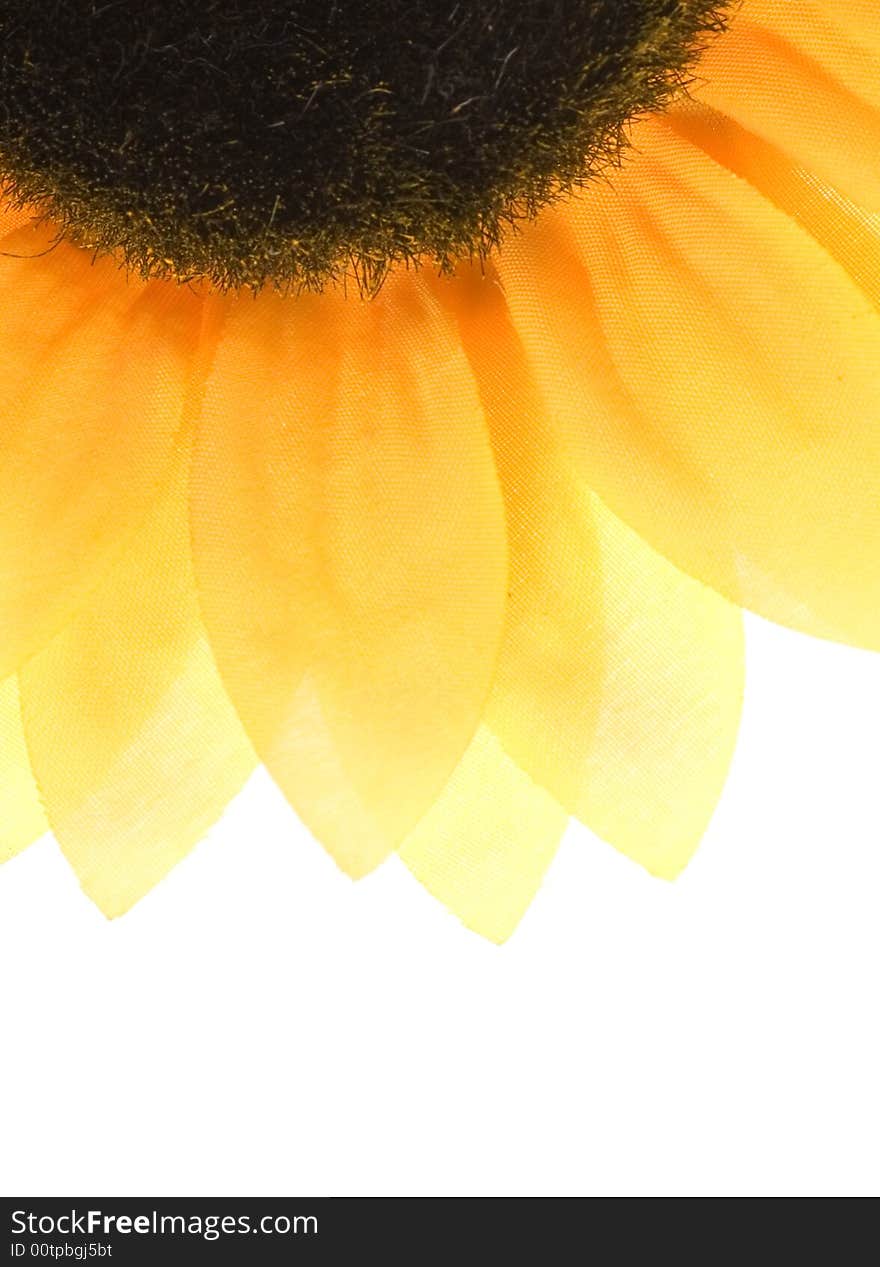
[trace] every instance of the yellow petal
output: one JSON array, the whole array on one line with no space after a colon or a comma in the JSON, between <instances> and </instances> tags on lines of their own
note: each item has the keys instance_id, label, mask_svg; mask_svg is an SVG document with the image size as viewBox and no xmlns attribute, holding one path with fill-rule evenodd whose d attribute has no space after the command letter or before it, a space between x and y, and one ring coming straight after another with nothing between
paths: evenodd
<instances>
[{"instance_id":1,"label":"yellow petal","mask_svg":"<svg viewBox=\"0 0 880 1267\"><path fill-rule=\"evenodd\" d=\"M880 212L880 24L876 0L746 0L734 15L728 32L709 46L699 66L695 96L785 152L796 163L871 210Z\"/></svg>"},{"instance_id":2,"label":"yellow petal","mask_svg":"<svg viewBox=\"0 0 880 1267\"><path fill-rule=\"evenodd\" d=\"M33 777L23 734L18 683L14 676L0 682L0 862L7 861L49 829Z\"/></svg>"},{"instance_id":3,"label":"yellow petal","mask_svg":"<svg viewBox=\"0 0 880 1267\"><path fill-rule=\"evenodd\" d=\"M186 453L181 450L176 459L173 479L148 516L132 544L105 576L85 607L21 672L22 703L30 753L52 829L86 892L109 917L123 913L169 871L213 823L253 769L255 757L221 685L201 624L193 587L188 532Z\"/></svg>"},{"instance_id":4,"label":"yellow petal","mask_svg":"<svg viewBox=\"0 0 880 1267\"><path fill-rule=\"evenodd\" d=\"M350 874L363 874L397 845L437 796L479 725L502 627L506 571L503 511L482 411L453 325L419 277L405 274L392 278L372 303L335 293L291 299L271 295L231 301L205 400L193 490L195 564L208 631L226 686L262 759L306 823Z\"/></svg>"},{"instance_id":5,"label":"yellow petal","mask_svg":"<svg viewBox=\"0 0 880 1267\"><path fill-rule=\"evenodd\" d=\"M503 942L514 930L538 888L567 823L567 814L548 793L534 783L511 759L487 728L482 725L442 794L403 844L399 855L420 882L470 928L495 942Z\"/></svg>"},{"instance_id":6,"label":"yellow petal","mask_svg":"<svg viewBox=\"0 0 880 1267\"><path fill-rule=\"evenodd\" d=\"M741 612L713 591L675 569L594 498L602 600L594 616L594 634L605 647L593 693L599 702L595 729L580 766L572 762L567 774L579 773L582 782L571 810L595 832L658 876L671 880L682 870L701 841L725 782L736 743L744 686L744 643ZM568 724L576 734L576 721L569 711Z\"/></svg>"},{"instance_id":7,"label":"yellow petal","mask_svg":"<svg viewBox=\"0 0 880 1267\"><path fill-rule=\"evenodd\" d=\"M609 507L673 562L743 605L807 632L876 647L880 637L880 317L863 280L837 253L832 234L823 242L753 186L720 164L668 122L650 121L638 132L639 152L610 180L546 214L505 247L498 263L516 327L556 428L587 480ZM880 238L863 218L864 277L878 260Z\"/></svg>"},{"instance_id":8,"label":"yellow petal","mask_svg":"<svg viewBox=\"0 0 880 1267\"><path fill-rule=\"evenodd\" d=\"M880 215L869 213L820 180L812 173L797 165L781 150L748 131L732 119L700 103L690 102L681 105L667 116L668 123L678 134L703 150L717 162L748 182L785 214L795 220L845 271L875 309L880 310Z\"/></svg>"},{"instance_id":9,"label":"yellow petal","mask_svg":"<svg viewBox=\"0 0 880 1267\"><path fill-rule=\"evenodd\" d=\"M58 631L94 587L128 533L139 523L166 475L198 329L199 301L184 288L129 280L110 260L93 261L91 255L56 240L51 228L19 227L0 239L0 380L3 384L3 425L0 431L0 677L10 672Z\"/></svg>"},{"instance_id":10,"label":"yellow petal","mask_svg":"<svg viewBox=\"0 0 880 1267\"><path fill-rule=\"evenodd\" d=\"M457 316L488 420L507 511L510 566L508 614L495 682L484 719L510 756L570 812L654 873L671 878L682 868L701 838L721 790L735 743L743 684L742 622L740 612L716 593L678 571L627 528L592 493L559 444L501 292L492 276L465 269L442 293Z\"/></svg>"}]
</instances>

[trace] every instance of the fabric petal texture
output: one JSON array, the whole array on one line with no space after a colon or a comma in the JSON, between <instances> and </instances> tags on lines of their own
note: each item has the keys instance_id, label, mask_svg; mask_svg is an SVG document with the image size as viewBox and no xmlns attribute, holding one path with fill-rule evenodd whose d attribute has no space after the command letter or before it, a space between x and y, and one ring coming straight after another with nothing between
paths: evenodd
<instances>
[{"instance_id":1,"label":"fabric petal texture","mask_svg":"<svg viewBox=\"0 0 880 1267\"><path fill-rule=\"evenodd\" d=\"M466 926L497 943L503 942L515 929L539 887L569 820L566 812L555 799L510 758L489 728L481 727L441 795L399 849L402 860L426 889L457 915Z\"/></svg>"},{"instance_id":2,"label":"fabric petal texture","mask_svg":"<svg viewBox=\"0 0 880 1267\"><path fill-rule=\"evenodd\" d=\"M503 509L483 414L468 365L448 320L421 277L403 275L371 302L329 294L292 300L270 295L233 301L226 312L204 401L193 475L193 534L197 579L207 626L224 681L261 758L302 817L347 871L362 875L398 845L439 794L477 729L492 677L504 614L507 562Z\"/></svg>"},{"instance_id":3,"label":"fabric petal texture","mask_svg":"<svg viewBox=\"0 0 880 1267\"><path fill-rule=\"evenodd\" d=\"M760 137L784 150L790 160L872 212L880 212L880 167L876 161L880 142L880 27L875 0L746 0L725 38L709 46L699 67L697 97Z\"/></svg>"},{"instance_id":4,"label":"fabric petal texture","mask_svg":"<svg viewBox=\"0 0 880 1267\"><path fill-rule=\"evenodd\" d=\"M223 292L194 277L142 277L71 241L45 208L0 196L0 862L51 830L89 897L109 916L122 915L191 850L262 761L297 814L345 872L359 878L393 854L469 928L499 943L511 934L539 887L571 816L656 876L673 879L692 856L718 803L734 749L744 688L743 608L815 636L880 650L880 32L874 0L743 0L668 110L632 121L622 162L520 222L487 252L442 268L393 266L375 294L333 283L320 292L289 286ZM357 278L381 276L375 261L361 260Z\"/></svg>"},{"instance_id":5,"label":"fabric petal texture","mask_svg":"<svg viewBox=\"0 0 880 1267\"><path fill-rule=\"evenodd\" d=\"M741 613L714 592L678 572L618 520L591 491L554 433L553 422L496 278L475 269L440 289L456 318L482 396L507 509L510 578L505 636L484 720L512 758L571 813L657 874L671 877L680 870L699 841L719 795L733 750L743 686Z\"/></svg>"},{"instance_id":6,"label":"fabric petal texture","mask_svg":"<svg viewBox=\"0 0 880 1267\"><path fill-rule=\"evenodd\" d=\"M141 521L166 476L182 414L199 327L200 305L185 289L129 281L110 258L93 262L91 255L59 241L48 225L15 229L0 240L0 379L3 383L3 425L0 431L0 676L10 673L51 638L74 613Z\"/></svg>"},{"instance_id":7,"label":"fabric petal texture","mask_svg":"<svg viewBox=\"0 0 880 1267\"><path fill-rule=\"evenodd\" d=\"M880 646L880 378L880 313L858 279L833 255L834 239L820 240L770 199L692 141L693 126L676 127L672 118L641 127L638 153L611 184L553 210L513 240L499 258L499 271L513 318L560 435L587 482L613 511L677 565L753 611L806 632L870 647ZM874 269L880 237L862 217L865 273Z\"/></svg>"},{"instance_id":8,"label":"fabric petal texture","mask_svg":"<svg viewBox=\"0 0 880 1267\"><path fill-rule=\"evenodd\" d=\"M175 457L168 485L139 530L136 542L121 557L70 624L23 667L20 677L23 716L31 761L52 830L87 894L111 917L123 913L174 866L213 823L253 770L256 758L223 689L204 634L193 585L188 535L188 451L182 447Z\"/></svg>"}]
</instances>

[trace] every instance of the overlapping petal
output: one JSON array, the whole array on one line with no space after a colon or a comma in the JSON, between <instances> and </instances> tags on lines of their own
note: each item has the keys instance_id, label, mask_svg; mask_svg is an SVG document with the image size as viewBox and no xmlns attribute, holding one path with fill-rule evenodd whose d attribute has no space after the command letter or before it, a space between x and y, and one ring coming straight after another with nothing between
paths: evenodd
<instances>
[{"instance_id":1,"label":"overlapping petal","mask_svg":"<svg viewBox=\"0 0 880 1267\"><path fill-rule=\"evenodd\" d=\"M503 942L514 930L534 896L553 858L568 821L568 813L511 758L487 726L481 726L446 787L400 848L400 856L419 881L471 929L496 942Z\"/></svg>"},{"instance_id":2,"label":"overlapping petal","mask_svg":"<svg viewBox=\"0 0 880 1267\"><path fill-rule=\"evenodd\" d=\"M199 323L200 303L187 289L130 279L109 259L98 260L58 239L51 226L18 225L0 238L0 378L3 384L3 412L0 433L0 677L8 674L46 643L83 603L129 534L143 517L166 475L181 416ZM21 215L6 208L6 225L19 223Z\"/></svg>"},{"instance_id":3,"label":"overlapping petal","mask_svg":"<svg viewBox=\"0 0 880 1267\"><path fill-rule=\"evenodd\" d=\"M674 876L698 843L721 790L735 739L742 689L741 604L806 632L880 648L880 32L874 0L745 0L727 35L707 50L693 101L634 128L635 154L622 169L510 236L489 269L461 268L452 281L399 270L372 302L341 293L207 300L183 287L136 281L30 223L28 213L0 201L0 351L5 400L0 438L0 860L20 850L49 823L88 892L109 915L123 912L185 855L261 757L307 824L353 876L365 873L395 847L416 876L471 927L498 941L512 932L548 867L570 812L658 875Z\"/></svg>"},{"instance_id":4,"label":"overlapping petal","mask_svg":"<svg viewBox=\"0 0 880 1267\"><path fill-rule=\"evenodd\" d=\"M880 647L880 427L880 314L864 283L880 253L880 238L865 217L851 219L861 234L858 267L844 256L840 235L814 236L801 221L711 155L678 125L657 119L640 126L637 153L607 186L595 187L546 214L504 247L498 267L518 333L552 418L586 480L612 510L676 564L749 608L810 633Z\"/></svg>"},{"instance_id":5,"label":"overlapping petal","mask_svg":"<svg viewBox=\"0 0 880 1267\"><path fill-rule=\"evenodd\" d=\"M485 408L506 506L511 566L506 632L484 721L509 756L568 810L656 874L676 875L699 842L723 785L736 737L743 684L743 645L740 611L708 588L679 572L617 519L592 492L557 438L542 394L495 278L471 269L440 289L456 317Z\"/></svg>"},{"instance_id":6,"label":"overlapping petal","mask_svg":"<svg viewBox=\"0 0 880 1267\"><path fill-rule=\"evenodd\" d=\"M723 38L711 43L699 66L695 95L706 104L730 116L748 130L781 149L795 163L872 212L880 212L880 23L875 0L743 0Z\"/></svg>"},{"instance_id":7,"label":"overlapping petal","mask_svg":"<svg viewBox=\"0 0 880 1267\"><path fill-rule=\"evenodd\" d=\"M503 618L507 564L503 510L480 401L453 325L419 275L396 275L371 303L335 292L293 299L271 295L230 301L205 399L193 481L193 533L196 567L206 624L226 686L260 755L303 819L349 872L361 875L398 844L437 797L478 726L492 675Z\"/></svg>"},{"instance_id":8,"label":"overlapping petal","mask_svg":"<svg viewBox=\"0 0 880 1267\"><path fill-rule=\"evenodd\" d=\"M222 686L205 637L193 585L188 525L188 448L182 445L176 452L168 484L135 537L64 630L24 666L20 676L23 713L29 751L51 827L87 894L111 917L123 913L165 875L211 826L254 767L256 758Z\"/></svg>"}]
</instances>

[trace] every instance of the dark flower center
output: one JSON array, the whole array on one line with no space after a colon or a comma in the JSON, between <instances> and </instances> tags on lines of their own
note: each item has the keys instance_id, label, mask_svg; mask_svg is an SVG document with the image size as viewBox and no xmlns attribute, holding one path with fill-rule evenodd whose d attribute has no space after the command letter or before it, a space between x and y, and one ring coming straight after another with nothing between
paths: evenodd
<instances>
[{"instance_id":1,"label":"dark flower center","mask_svg":"<svg viewBox=\"0 0 880 1267\"><path fill-rule=\"evenodd\" d=\"M0 0L0 174L13 196L38 204L81 246L121 253L128 265L149 276L206 277L218 286L319 285L337 274L352 273L371 290L395 261L426 259L440 266L492 248L507 223L535 211L615 158L623 141L622 126L634 115L662 107L728 6L718 0L137 0Z\"/></svg>"}]
</instances>

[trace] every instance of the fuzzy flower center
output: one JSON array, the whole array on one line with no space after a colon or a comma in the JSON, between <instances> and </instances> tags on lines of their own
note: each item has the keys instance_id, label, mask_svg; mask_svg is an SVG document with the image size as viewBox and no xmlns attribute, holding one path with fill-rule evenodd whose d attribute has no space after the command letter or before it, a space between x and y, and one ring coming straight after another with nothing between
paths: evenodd
<instances>
[{"instance_id":1,"label":"fuzzy flower center","mask_svg":"<svg viewBox=\"0 0 880 1267\"><path fill-rule=\"evenodd\" d=\"M143 275L208 279L219 287L319 287L335 276L352 273L370 291L397 261L426 260L442 268L496 246L505 226L581 183L619 155L627 120L662 107L681 82L710 34L722 28L724 2L690 0L200 0L0 0L0 177L14 196L41 206L78 245L116 253Z\"/></svg>"}]
</instances>

